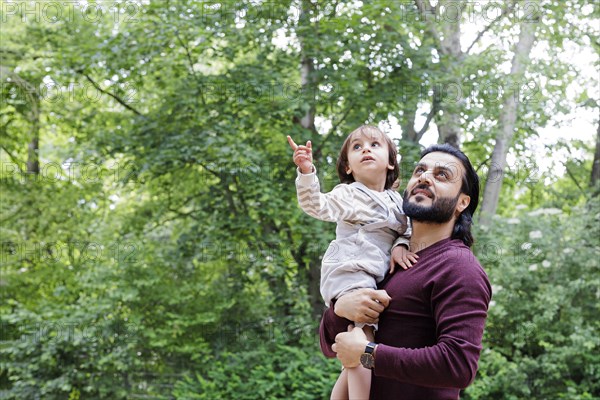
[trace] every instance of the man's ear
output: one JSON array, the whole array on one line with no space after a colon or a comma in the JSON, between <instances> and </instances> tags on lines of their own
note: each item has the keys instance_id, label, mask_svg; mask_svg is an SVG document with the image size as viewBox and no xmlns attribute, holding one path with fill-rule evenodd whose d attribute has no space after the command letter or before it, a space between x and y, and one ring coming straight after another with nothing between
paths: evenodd
<instances>
[{"instance_id":1,"label":"man's ear","mask_svg":"<svg viewBox=\"0 0 600 400\"><path fill-rule=\"evenodd\" d=\"M457 203L456 210L456 214L458 215L464 211L469 205L470 203L470 196L467 195L463 193L459 194L459 199Z\"/></svg>"}]
</instances>

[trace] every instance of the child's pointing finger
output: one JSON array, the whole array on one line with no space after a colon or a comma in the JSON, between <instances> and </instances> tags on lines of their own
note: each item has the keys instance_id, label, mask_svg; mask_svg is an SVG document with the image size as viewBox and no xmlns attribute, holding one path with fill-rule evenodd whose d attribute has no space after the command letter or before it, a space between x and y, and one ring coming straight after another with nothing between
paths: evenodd
<instances>
[{"instance_id":1,"label":"child's pointing finger","mask_svg":"<svg viewBox=\"0 0 600 400\"><path fill-rule=\"evenodd\" d=\"M291 148L295 151L298 147L298 146L288 134L287 139L287 140Z\"/></svg>"}]
</instances>

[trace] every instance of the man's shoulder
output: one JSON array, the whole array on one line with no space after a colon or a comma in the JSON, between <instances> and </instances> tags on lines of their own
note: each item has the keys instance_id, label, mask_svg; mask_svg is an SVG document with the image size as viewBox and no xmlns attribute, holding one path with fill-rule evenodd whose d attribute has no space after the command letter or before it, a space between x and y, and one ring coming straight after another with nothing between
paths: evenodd
<instances>
[{"instance_id":1,"label":"man's shoulder","mask_svg":"<svg viewBox=\"0 0 600 400\"><path fill-rule=\"evenodd\" d=\"M485 276L485 272L479 261L471 249L460 240L454 239L455 240L450 240L438 248L437 251L431 254L430 262L437 265L437 268L444 269L448 269L456 273L460 272L468 274L470 273L483 273Z\"/></svg>"}]
</instances>

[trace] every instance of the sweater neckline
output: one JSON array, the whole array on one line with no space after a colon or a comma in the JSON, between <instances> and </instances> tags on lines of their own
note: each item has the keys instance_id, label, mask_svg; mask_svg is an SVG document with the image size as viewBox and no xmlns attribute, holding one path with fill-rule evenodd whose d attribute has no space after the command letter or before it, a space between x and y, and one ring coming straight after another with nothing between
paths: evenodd
<instances>
[{"instance_id":1,"label":"sweater neckline","mask_svg":"<svg viewBox=\"0 0 600 400\"><path fill-rule=\"evenodd\" d=\"M421 257L429 254L430 253L434 252L441 247L445 246L447 243L453 240L451 237L449 237L436 242L429 246L423 249L416 252L416 254L420 256Z\"/></svg>"}]
</instances>

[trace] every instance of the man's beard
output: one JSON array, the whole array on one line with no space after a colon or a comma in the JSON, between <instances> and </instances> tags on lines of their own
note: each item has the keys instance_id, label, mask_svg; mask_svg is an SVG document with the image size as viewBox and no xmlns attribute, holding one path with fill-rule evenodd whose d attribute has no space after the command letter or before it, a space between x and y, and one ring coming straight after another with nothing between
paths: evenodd
<instances>
[{"instance_id":1,"label":"man's beard","mask_svg":"<svg viewBox=\"0 0 600 400\"><path fill-rule=\"evenodd\" d=\"M429 206L424 206L414 203L408 202L410 195L407 190L403 197L403 207L404 213L414 221L434 223L445 223L451 220L454 214L460 195L460 192L455 198L445 197L435 197L431 205Z\"/></svg>"}]
</instances>

